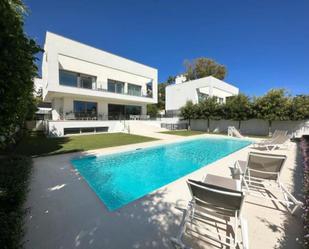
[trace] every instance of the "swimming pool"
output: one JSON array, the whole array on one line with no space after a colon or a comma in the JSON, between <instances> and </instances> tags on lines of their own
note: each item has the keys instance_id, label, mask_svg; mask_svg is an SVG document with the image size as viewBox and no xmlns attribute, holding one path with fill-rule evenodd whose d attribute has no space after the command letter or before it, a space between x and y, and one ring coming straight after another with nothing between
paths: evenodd
<instances>
[{"instance_id":1,"label":"swimming pool","mask_svg":"<svg viewBox=\"0 0 309 249\"><path fill-rule=\"evenodd\" d=\"M176 143L164 145L110 155L87 157L71 160L72 164L86 180L89 185L111 212L171 182L242 148L250 144L250 141L234 139L202 138Z\"/></svg>"}]
</instances>

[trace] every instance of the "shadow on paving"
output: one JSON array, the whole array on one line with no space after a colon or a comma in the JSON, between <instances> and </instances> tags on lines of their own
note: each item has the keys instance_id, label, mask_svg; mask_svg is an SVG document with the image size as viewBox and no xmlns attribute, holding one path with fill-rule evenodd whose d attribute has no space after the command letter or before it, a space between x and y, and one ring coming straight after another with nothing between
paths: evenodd
<instances>
[{"instance_id":1,"label":"shadow on paving","mask_svg":"<svg viewBox=\"0 0 309 249\"><path fill-rule=\"evenodd\" d=\"M170 238L177 235L182 214L174 207L185 207L188 202L180 197L175 201L169 201L170 191L166 188L162 188L115 211L110 212L79 174L69 163L71 155L59 155L46 158L35 158L33 178L31 183L29 197L26 206L30 208L26 220L26 227L25 248L64 249L78 248L89 249L99 249L106 248L110 249L151 248L171 248ZM205 246L194 245L196 249L205 248ZM88 154L83 152L78 154L84 156ZM204 236L200 235L199 239ZM196 236L193 240L197 240Z\"/></svg>"},{"instance_id":2,"label":"shadow on paving","mask_svg":"<svg viewBox=\"0 0 309 249\"><path fill-rule=\"evenodd\" d=\"M303 233L303 226L301 221L300 223L300 217L302 214L302 210L301 208L296 211L294 215L287 215L282 228L281 228L285 235L278 241L278 245L275 249L288 249L292 248L295 249L299 248L303 248L301 244ZM292 193L298 200L303 201L302 189L303 185L303 171L302 158L301 151L299 147L299 143L297 141L297 153L295 158L297 167L294 168L293 173L293 182L294 188Z\"/></svg>"},{"instance_id":3,"label":"shadow on paving","mask_svg":"<svg viewBox=\"0 0 309 249\"><path fill-rule=\"evenodd\" d=\"M170 237L175 235L178 232L181 213L174 212L176 203L170 203L163 200L168 191L164 189L155 192L131 203L113 212L109 212L102 201L101 201L77 172L67 164L63 163L68 158L59 161L55 160L60 156L49 157L48 162L41 165L40 160L46 160L46 158L38 158L33 177L33 181L27 205L30 210L27 219L27 230L25 248L63 248L67 249L72 248L106 248L110 249L133 248L170 248Z\"/></svg>"}]
</instances>

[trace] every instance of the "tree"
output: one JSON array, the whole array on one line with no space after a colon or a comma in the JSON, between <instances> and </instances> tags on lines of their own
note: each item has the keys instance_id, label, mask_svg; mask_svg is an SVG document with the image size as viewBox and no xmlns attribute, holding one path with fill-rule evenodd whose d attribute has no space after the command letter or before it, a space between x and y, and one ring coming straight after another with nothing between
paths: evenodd
<instances>
[{"instance_id":1,"label":"tree","mask_svg":"<svg viewBox=\"0 0 309 249\"><path fill-rule=\"evenodd\" d=\"M297 96L296 96L292 99L290 107L290 119L293 120L305 120L309 119L309 95L299 95Z\"/></svg>"},{"instance_id":2,"label":"tree","mask_svg":"<svg viewBox=\"0 0 309 249\"><path fill-rule=\"evenodd\" d=\"M183 106L180 110L181 112L181 116L189 122L188 129L191 129L191 120L196 118L197 112L197 106L192 103L194 102L190 101L187 101L185 106Z\"/></svg>"},{"instance_id":3,"label":"tree","mask_svg":"<svg viewBox=\"0 0 309 249\"><path fill-rule=\"evenodd\" d=\"M212 76L222 80L225 78L227 71L225 66L219 64L215 61L211 59L203 57L195 59L193 61L185 60L184 64L186 69L185 74L187 78L187 80L192 80L202 78L208 76Z\"/></svg>"},{"instance_id":4,"label":"tree","mask_svg":"<svg viewBox=\"0 0 309 249\"><path fill-rule=\"evenodd\" d=\"M268 92L268 93L261 97L256 98L254 101L254 109L256 117L262 119L267 120L269 125L269 135L271 134L271 130L272 122L276 120L288 120L289 118L289 103L290 99L286 96L285 91L284 89L273 89Z\"/></svg>"},{"instance_id":5,"label":"tree","mask_svg":"<svg viewBox=\"0 0 309 249\"><path fill-rule=\"evenodd\" d=\"M249 97L243 94L238 95L227 98L226 103L224 106L225 111L227 120L228 119L232 119L233 120L238 121L238 129L242 128L241 127L241 121L247 120L252 117L252 106Z\"/></svg>"},{"instance_id":6,"label":"tree","mask_svg":"<svg viewBox=\"0 0 309 249\"><path fill-rule=\"evenodd\" d=\"M207 98L198 104L198 109L199 117L207 120L207 132L210 132L210 119L218 119L220 115L220 106L217 100L217 97L209 97Z\"/></svg>"},{"instance_id":7,"label":"tree","mask_svg":"<svg viewBox=\"0 0 309 249\"><path fill-rule=\"evenodd\" d=\"M147 107L147 114L151 116L149 117L157 117L158 112L158 108L156 104L148 104Z\"/></svg>"},{"instance_id":8,"label":"tree","mask_svg":"<svg viewBox=\"0 0 309 249\"><path fill-rule=\"evenodd\" d=\"M166 82L158 84L158 103L157 105L159 110L164 110L165 108L165 96L166 96L165 92L165 88L169 85L173 84L175 80L175 77L173 76L169 76L166 81Z\"/></svg>"},{"instance_id":9,"label":"tree","mask_svg":"<svg viewBox=\"0 0 309 249\"><path fill-rule=\"evenodd\" d=\"M41 51L41 50L34 40L26 36L23 30L23 20L25 12L25 8L20 0L2 0L0 3L0 39L1 43L0 56L1 59L0 64L0 97L1 101L0 108L0 147L5 147L10 143L14 141L13 135L24 126L25 118L30 115L29 111L33 112L33 108L28 108L33 101L33 89L34 91L33 80L37 74L37 66L34 64L36 59L35 54Z\"/></svg>"}]
</instances>

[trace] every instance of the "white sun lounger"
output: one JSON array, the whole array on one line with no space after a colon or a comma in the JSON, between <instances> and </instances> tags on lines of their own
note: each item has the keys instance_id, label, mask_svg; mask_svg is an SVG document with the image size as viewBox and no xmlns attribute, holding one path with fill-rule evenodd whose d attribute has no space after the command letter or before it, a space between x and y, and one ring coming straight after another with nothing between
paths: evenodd
<instances>
[{"instance_id":1,"label":"white sun lounger","mask_svg":"<svg viewBox=\"0 0 309 249\"><path fill-rule=\"evenodd\" d=\"M183 239L184 235L188 232L195 233L194 227L198 232L199 238L204 239L224 245L230 248L238 248L240 244L245 249L249 249L247 223L241 216L241 211L244 199L244 195L241 190L241 182L238 180L207 174L203 182L199 181L189 180L187 182L192 198L187 207L187 209L183 210L183 215L178 236L171 239L174 248L181 249L190 248L185 243ZM225 230L218 227L223 225L227 226L227 223L234 231L228 234ZM196 236L192 237L196 240Z\"/></svg>"},{"instance_id":2,"label":"white sun lounger","mask_svg":"<svg viewBox=\"0 0 309 249\"><path fill-rule=\"evenodd\" d=\"M287 147L286 144L290 139L290 136L286 135L278 135L272 139L260 142L253 144L253 147L257 148L266 148L267 151L272 151L278 148L281 148L285 146Z\"/></svg>"},{"instance_id":3,"label":"white sun lounger","mask_svg":"<svg viewBox=\"0 0 309 249\"><path fill-rule=\"evenodd\" d=\"M285 163L287 157L284 155L280 155L265 153L250 152L247 161L237 161L234 166L234 174L239 174L240 178L242 182L242 190L247 194L261 198L270 200L281 203L286 206L289 211L293 214L296 210L296 209L302 205L302 202L298 201L287 189L281 181L280 174ZM271 196L265 196L265 193L272 193ZM279 193L281 197L277 197Z\"/></svg>"}]
</instances>

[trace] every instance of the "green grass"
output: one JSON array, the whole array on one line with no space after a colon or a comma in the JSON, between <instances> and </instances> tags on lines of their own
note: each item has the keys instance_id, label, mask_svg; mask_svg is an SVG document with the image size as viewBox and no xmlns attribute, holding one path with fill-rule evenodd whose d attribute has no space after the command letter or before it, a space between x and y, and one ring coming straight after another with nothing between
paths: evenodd
<instances>
[{"instance_id":1,"label":"green grass","mask_svg":"<svg viewBox=\"0 0 309 249\"><path fill-rule=\"evenodd\" d=\"M205 132L201 131L185 130L175 130L171 131L164 131L159 133L161 133L173 135L186 136L198 135L202 134L206 134Z\"/></svg>"},{"instance_id":2,"label":"green grass","mask_svg":"<svg viewBox=\"0 0 309 249\"><path fill-rule=\"evenodd\" d=\"M110 133L106 134L86 135L66 137L52 138L48 138L42 134L36 133L31 133L22 140L18 145L15 152L18 154L32 156L43 156L66 153L72 152L85 151L95 149L111 147L130 144L152 141L156 140L155 138L133 135L122 133Z\"/></svg>"},{"instance_id":3,"label":"green grass","mask_svg":"<svg viewBox=\"0 0 309 249\"><path fill-rule=\"evenodd\" d=\"M204 134L224 135L228 135L225 133L214 133L210 132L210 133L203 131L185 130L175 130L171 131L164 131L159 133L161 133L175 135L184 136L188 136ZM268 136L254 135L248 135L249 138L261 138L265 139L269 138Z\"/></svg>"},{"instance_id":4,"label":"green grass","mask_svg":"<svg viewBox=\"0 0 309 249\"><path fill-rule=\"evenodd\" d=\"M6 156L0 156L0 231L0 242L1 248L11 249L22 248L24 231L24 218L26 211L24 204L26 197L32 165L31 158L17 155Z\"/></svg>"}]
</instances>

